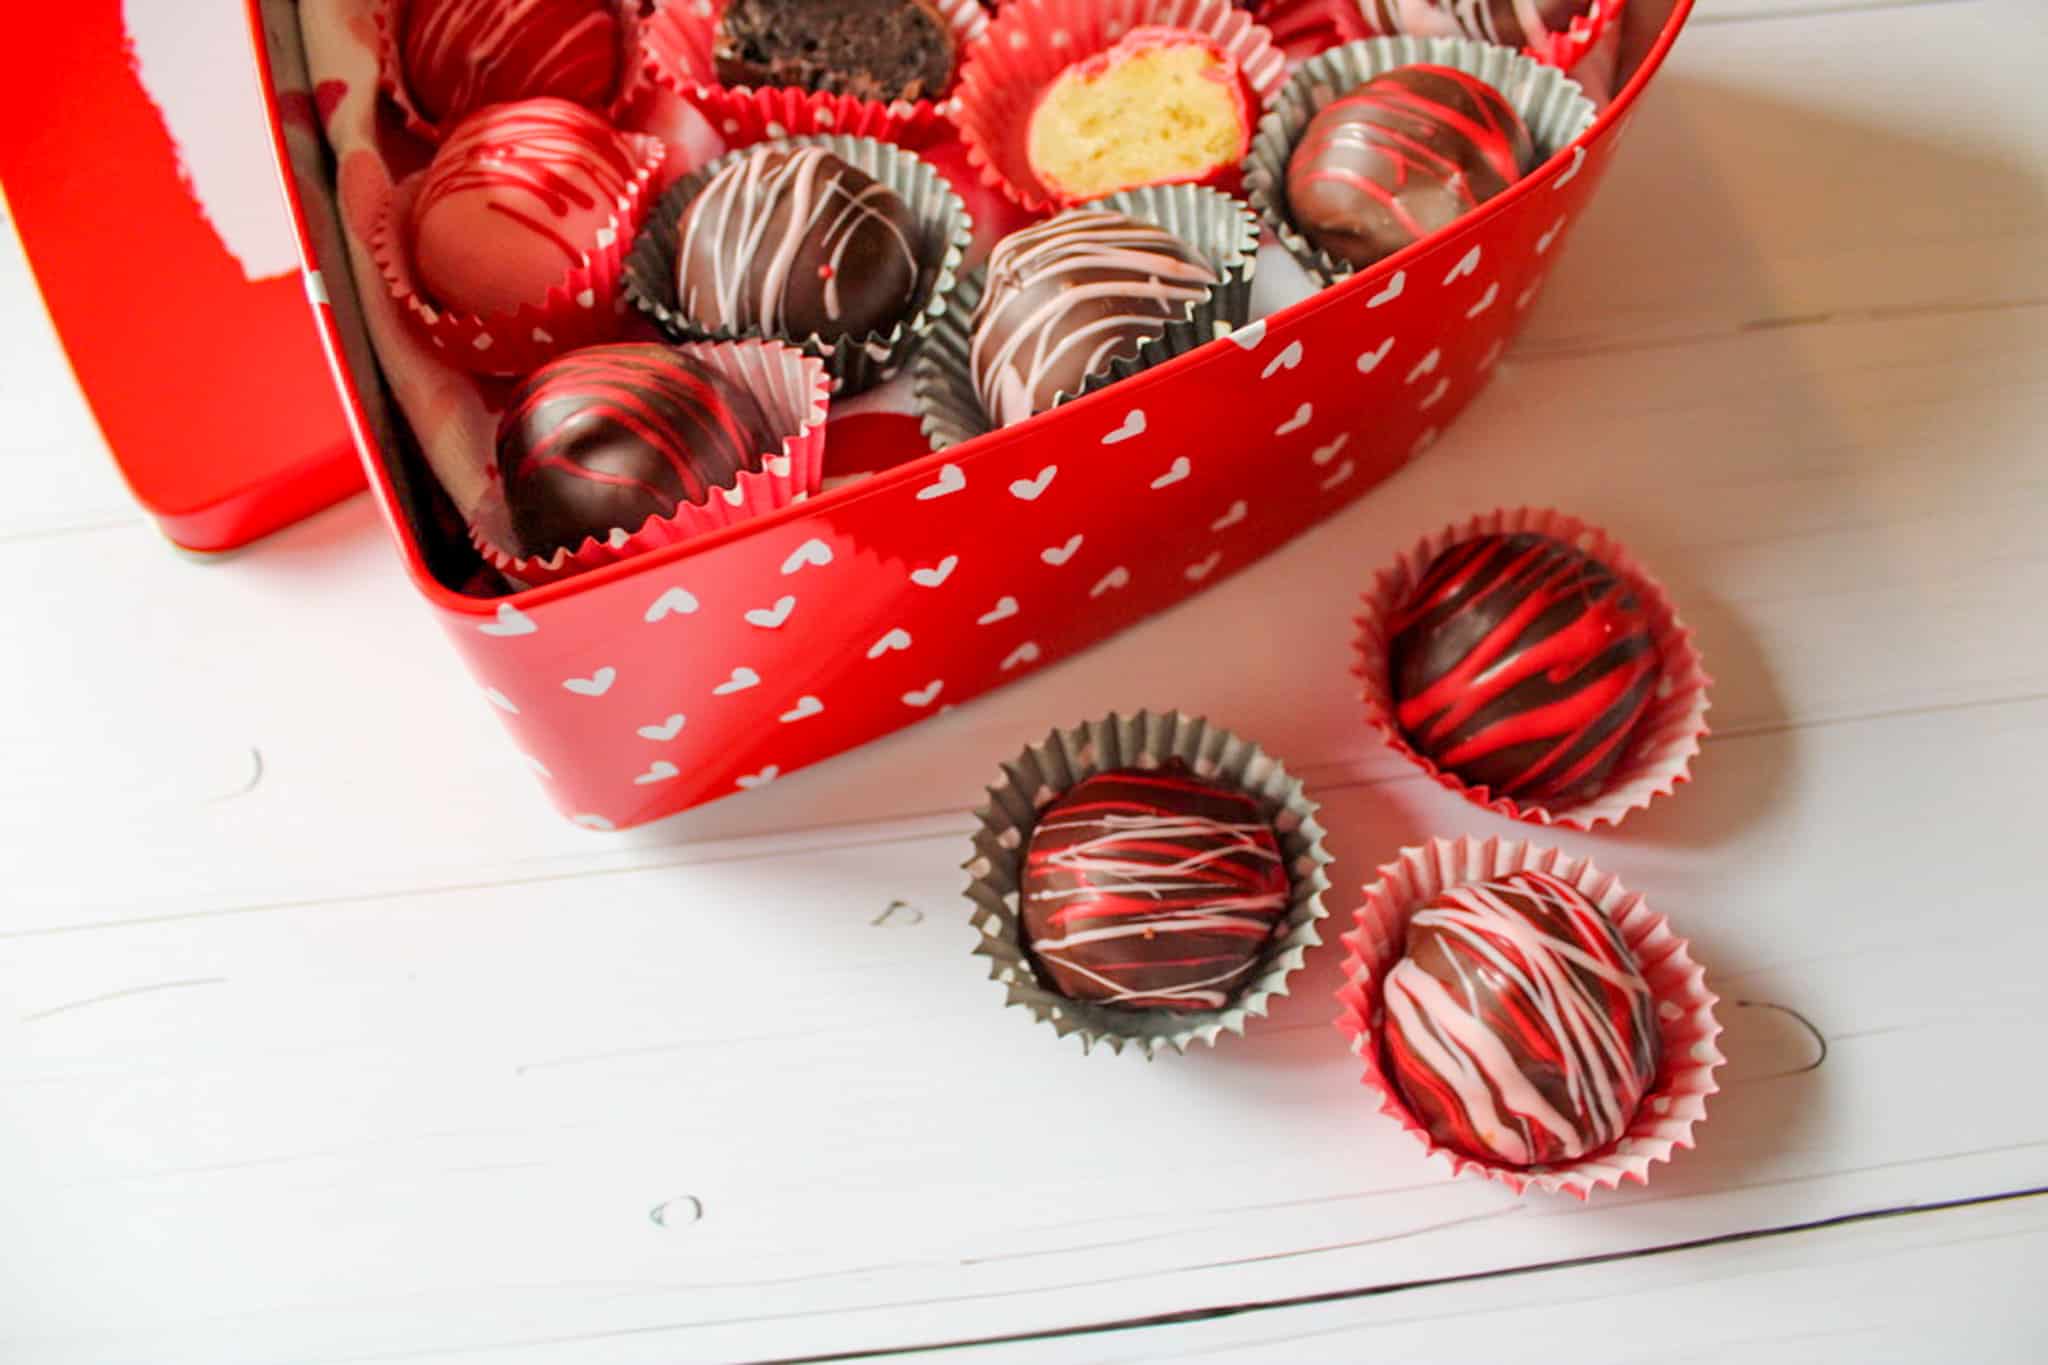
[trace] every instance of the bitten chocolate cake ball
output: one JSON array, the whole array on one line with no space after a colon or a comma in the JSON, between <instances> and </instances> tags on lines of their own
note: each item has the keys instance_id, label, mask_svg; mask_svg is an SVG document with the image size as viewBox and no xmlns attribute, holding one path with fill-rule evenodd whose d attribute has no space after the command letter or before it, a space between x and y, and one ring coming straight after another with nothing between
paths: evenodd
<instances>
[{"instance_id":1,"label":"bitten chocolate cake ball","mask_svg":"<svg viewBox=\"0 0 2048 1365\"><path fill-rule=\"evenodd\" d=\"M407 90L418 110L436 122L455 121L487 105L549 95L594 108L604 107L618 93L625 63L616 0L401 0L395 9L402 17L399 48Z\"/></svg>"},{"instance_id":2,"label":"bitten chocolate cake ball","mask_svg":"<svg viewBox=\"0 0 2048 1365\"><path fill-rule=\"evenodd\" d=\"M613 223L638 168L632 148L602 117L566 100L545 98L487 107L460 123L440 148L426 172L412 206L409 223L413 266L426 297L437 307L463 313L488 314L541 303L548 290L585 262L606 230L630 231Z\"/></svg>"},{"instance_id":3,"label":"bitten chocolate cake ball","mask_svg":"<svg viewBox=\"0 0 2048 1365\"><path fill-rule=\"evenodd\" d=\"M720 18L715 50L719 81L730 86L787 86L880 101L938 99L952 83L956 56L953 32L941 13L929 0L730 0Z\"/></svg>"},{"instance_id":4,"label":"bitten chocolate cake ball","mask_svg":"<svg viewBox=\"0 0 2048 1365\"><path fill-rule=\"evenodd\" d=\"M672 515L679 504L703 502L717 489L733 487L741 471L760 468L763 456L780 447L774 428L754 397L690 356L663 345L634 343L590 347L561 356L533 373L515 391L499 425L497 455L520 554L537 557L621 530L631 534L651 518Z\"/></svg>"},{"instance_id":5,"label":"bitten chocolate cake ball","mask_svg":"<svg viewBox=\"0 0 2048 1365\"><path fill-rule=\"evenodd\" d=\"M1397 724L1414 749L1467 782L1501 794L1542 801L1570 800L1596 793L1626 750L1629 737L1656 689L1660 661L1648 614L1628 587L1610 569L1565 543L1539 534L1485 535L1448 548L1432 561L1407 601L1390 620L1389 677Z\"/></svg>"},{"instance_id":6,"label":"bitten chocolate cake ball","mask_svg":"<svg viewBox=\"0 0 2048 1365\"><path fill-rule=\"evenodd\" d=\"M921 288L917 227L908 207L895 191L821 148L759 146L723 168L690 202L679 225L677 297L682 315L703 329L753 332L790 339L856 337L888 332L910 312Z\"/></svg>"},{"instance_id":7,"label":"bitten chocolate cake ball","mask_svg":"<svg viewBox=\"0 0 2048 1365\"><path fill-rule=\"evenodd\" d=\"M1004 426L1050 408L1060 394L1078 394L1086 377L1105 370L1113 359L1135 355L1141 340L1160 334L1169 321L1182 317L1220 282L1215 269L1197 252L1165 230L1109 210L1079 208L1005 237L991 253L985 290L971 322L970 371L988 420Z\"/></svg>"},{"instance_id":8,"label":"bitten chocolate cake ball","mask_svg":"<svg viewBox=\"0 0 2048 1365\"><path fill-rule=\"evenodd\" d=\"M1383 995L1383 1047L1387 1070L1415 1118L1437 1142L1480 1160L1524 1167L1576 1160L1622 1137L1657 1076L1660 1048L1652 992L1615 926L1576 888L1544 873L1523 870L1493 881L1453 886L1425 904L1408 923L1405 955L1386 976Z\"/></svg>"},{"instance_id":9,"label":"bitten chocolate cake ball","mask_svg":"<svg viewBox=\"0 0 2048 1365\"><path fill-rule=\"evenodd\" d=\"M1447 66L1414 65L1384 73L1324 107L1308 125L1289 158L1286 189L1290 216L1316 247L1361 269L1444 227L1496 195L1525 174L1534 158L1533 141L1520 116L1491 85Z\"/></svg>"},{"instance_id":10,"label":"bitten chocolate cake ball","mask_svg":"<svg viewBox=\"0 0 2048 1365\"><path fill-rule=\"evenodd\" d=\"M1223 1007L1253 970L1289 907L1290 883L1274 830L1252 798L1197 777L1177 758L1155 770L1116 770L1084 780L1046 808L1030 837L1020 888L1020 916L1028 950L1047 985L1070 998L1134 1008L1211 1010Z\"/></svg>"}]
</instances>

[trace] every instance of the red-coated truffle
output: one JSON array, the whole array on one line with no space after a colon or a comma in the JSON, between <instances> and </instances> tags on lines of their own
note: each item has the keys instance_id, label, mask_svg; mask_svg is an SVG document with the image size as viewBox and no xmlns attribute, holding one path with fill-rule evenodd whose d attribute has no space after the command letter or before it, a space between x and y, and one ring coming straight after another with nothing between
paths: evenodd
<instances>
[{"instance_id":1,"label":"red-coated truffle","mask_svg":"<svg viewBox=\"0 0 2048 1365\"><path fill-rule=\"evenodd\" d=\"M601 117L567 100L545 98L491 106L461 122L444 142L425 173L412 206L408 227L414 272L429 303L446 310L486 315L541 303L549 290L627 230L619 215L638 168L634 148Z\"/></svg>"},{"instance_id":2,"label":"red-coated truffle","mask_svg":"<svg viewBox=\"0 0 2048 1365\"><path fill-rule=\"evenodd\" d=\"M616 0L398 0L400 56L407 93L418 110L436 123L452 123L488 105L544 96L557 97L592 108L604 108L618 92L625 71L621 27Z\"/></svg>"}]
</instances>

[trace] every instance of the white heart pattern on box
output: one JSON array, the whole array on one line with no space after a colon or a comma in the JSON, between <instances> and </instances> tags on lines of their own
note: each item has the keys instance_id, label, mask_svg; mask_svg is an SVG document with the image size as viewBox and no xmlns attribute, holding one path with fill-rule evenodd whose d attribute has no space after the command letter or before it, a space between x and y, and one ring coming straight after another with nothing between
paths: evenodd
<instances>
[{"instance_id":1,"label":"white heart pattern on box","mask_svg":"<svg viewBox=\"0 0 2048 1365\"><path fill-rule=\"evenodd\" d=\"M1448 375L1440 378L1434 387L1419 401L1419 410L1426 411L1433 407L1446 396L1450 387L1450 380Z\"/></svg>"},{"instance_id":2,"label":"white heart pattern on box","mask_svg":"<svg viewBox=\"0 0 2048 1365\"><path fill-rule=\"evenodd\" d=\"M1020 609L1017 599L1013 596L1005 595L1000 597L990 610L977 618L977 623L984 626L993 624L1017 615Z\"/></svg>"},{"instance_id":3,"label":"white heart pattern on box","mask_svg":"<svg viewBox=\"0 0 2048 1365\"><path fill-rule=\"evenodd\" d=\"M1046 547L1041 553L1042 560L1048 564L1056 567L1062 566L1070 560L1084 542L1084 536L1080 533L1076 533L1060 546Z\"/></svg>"},{"instance_id":4,"label":"white heart pattern on box","mask_svg":"<svg viewBox=\"0 0 2048 1365\"><path fill-rule=\"evenodd\" d=\"M999 668L1003 671L1009 671L1019 666L1036 662L1040 657L1040 648L1035 642L1027 641L1021 644L1002 660Z\"/></svg>"},{"instance_id":5,"label":"white heart pattern on box","mask_svg":"<svg viewBox=\"0 0 2048 1365\"><path fill-rule=\"evenodd\" d=\"M790 709L781 713L778 719L784 723L795 722L821 713L824 708L819 698L808 694L799 697Z\"/></svg>"},{"instance_id":6,"label":"white heart pattern on box","mask_svg":"<svg viewBox=\"0 0 2048 1365\"><path fill-rule=\"evenodd\" d=\"M751 790L764 786L773 781L779 776L779 766L771 764L761 769L758 773L743 775L736 779L736 785L743 789Z\"/></svg>"},{"instance_id":7,"label":"white heart pattern on box","mask_svg":"<svg viewBox=\"0 0 2048 1365\"><path fill-rule=\"evenodd\" d=\"M1224 514L1210 524L1210 530L1220 532L1245 520L1248 513L1248 504L1241 499L1234 502Z\"/></svg>"},{"instance_id":8,"label":"white heart pattern on box","mask_svg":"<svg viewBox=\"0 0 2048 1365\"><path fill-rule=\"evenodd\" d=\"M1535 250L1538 255L1546 254L1566 225L1567 217L1561 215L1551 226L1538 237L1535 246Z\"/></svg>"},{"instance_id":9,"label":"white heart pattern on box","mask_svg":"<svg viewBox=\"0 0 2048 1365\"><path fill-rule=\"evenodd\" d=\"M501 602L497 607L495 621L478 625L479 632L488 636L503 637L514 637L536 633L538 625L510 602Z\"/></svg>"},{"instance_id":10,"label":"white heart pattern on box","mask_svg":"<svg viewBox=\"0 0 2048 1365\"><path fill-rule=\"evenodd\" d=\"M1167 471L1150 481L1151 490L1160 490L1187 479L1191 473L1191 464L1188 458L1184 455L1176 458Z\"/></svg>"},{"instance_id":11,"label":"white heart pattern on box","mask_svg":"<svg viewBox=\"0 0 2048 1365\"><path fill-rule=\"evenodd\" d=\"M904 704L914 707L925 707L937 698L943 687L943 680L933 680L923 688L904 693L902 697Z\"/></svg>"},{"instance_id":12,"label":"white heart pattern on box","mask_svg":"<svg viewBox=\"0 0 2048 1365\"><path fill-rule=\"evenodd\" d=\"M673 587L662 593L646 610L643 619L648 624L657 623L670 614L691 614L698 611L700 605L697 598L685 588Z\"/></svg>"},{"instance_id":13,"label":"white heart pattern on box","mask_svg":"<svg viewBox=\"0 0 2048 1365\"><path fill-rule=\"evenodd\" d=\"M486 687L483 692L487 699L496 707L510 714L520 714L519 708L499 690L493 687Z\"/></svg>"},{"instance_id":14,"label":"white heart pattern on box","mask_svg":"<svg viewBox=\"0 0 2048 1365\"><path fill-rule=\"evenodd\" d=\"M1298 339L1292 341L1270 360L1261 372L1261 380L1271 379L1282 370L1292 370L1300 364L1304 353L1302 342Z\"/></svg>"},{"instance_id":15,"label":"white heart pattern on box","mask_svg":"<svg viewBox=\"0 0 2048 1365\"><path fill-rule=\"evenodd\" d=\"M1098 597L1109 591L1122 589L1127 586L1131 580L1129 571L1125 566L1119 565L1113 568L1092 586L1089 592L1091 598Z\"/></svg>"},{"instance_id":16,"label":"white heart pattern on box","mask_svg":"<svg viewBox=\"0 0 2048 1365\"><path fill-rule=\"evenodd\" d=\"M1119 443L1137 437L1145 432L1147 425L1145 413L1142 409L1133 409L1126 416L1122 424L1102 438L1102 443L1106 445Z\"/></svg>"},{"instance_id":17,"label":"white heart pattern on box","mask_svg":"<svg viewBox=\"0 0 2048 1365\"><path fill-rule=\"evenodd\" d=\"M1406 275L1405 269L1394 274L1383 289L1367 300L1368 309L1374 309L1390 303L1401 297L1405 289Z\"/></svg>"},{"instance_id":18,"label":"white heart pattern on box","mask_svg":"<svg viewBox=\"0 0 2048 1365\"><path fill-rule=\"evenodd\" d=\"M760 677L753 669L742 666L733 668L727 681L717 685L712 689L713 695L720 696L730 695L757 686L760 682Z\"/></svg>"},{"instance_id":19,"label":"white heart pattern on box","mask_svg":"<svg viewBox=\"0 0 2048 1365\"><path fill-rule=\"evenodd\" d=\"M1360 373L1369 374L1373 372L1392 350L1396 339L1390 335L1376 349L1361 353L1357 358L1356 367Z\"/></svg>"},{"instance_id":20,"label":"white heart pattern on box","mask_svg":"<svg viewBox=\"0 0 2048 1365\"><path fill-rule=\"evenodd\" d=\"M646 785L672 779L680 775L680 770L674 763L667 760L657 760L652 763L647 771L635 777L632 781L637 785Z\"/></svg>"},{"instance_id":21,"label":"white heart pattern on box","mask_svg":"<svg viewBox=\"0 0 2048 1365\"><path fill-rule=\"evenodd\" d=\"M912 638L908 632L899 626L891 629L873 643L865 653L870 660L876 659L889 652L897 650L907 650L912 643Z\"/></svg>"},{"instance_id":22,"label":"white heart pattern on box","mask_svg":"<svg viewBox=\"0 0 2048 1365\"><path fill-rule=\"evenodd\" d=\"M808 565L823 566L832 563L833 553L829 546L819 539L812 538L799 545L785 560L781 567L781 573L785 575L793 574Z\"/></svg>"},{"instance_id":23,"label":"white heart pattern on box","mask_svg":"<svg viewBox=\"0 0 2048 1365\"><path fill-rule=\"evenodd\" d=\"M1474 245L1452 268L1442 282L1447 286L1466 276L1474 274L1482 260L1482 246Z\"/></svg>"},{"instance_id":24,"label":"white heart pattern on box","mask_svg":"<svg viewBox=\"0 0 2048 1365\"><path fill-rule=\"evenodd\" d=\"M777 629L787 621L797 601L793 595L784 595L768 608L750 609L744 613L744 619L751 625L765 629Z\"/></svg>"},{"instance_id":25,"label":"white heart pattern on box","mask_svg":"<svg viewBox=\"0 0 2048 1365\"><path fill-rule=\"evenodd\" d=\"M1217 566L1221 559L1221 551L1212 551L1203 559L1193 564L1188 565L1184 571L1185 575L1190 581L1199 582L1206 578Z\"/></svg>"},{"instance_id":26,"label":"white heart pattern on box","mask_svg":"<svg viewBox=\"0 0 2048 1365\"><path fill-rule=\"evenodd\" d=\"M1313 412L1312 403L1302 402L1291 417L1289 417L1274 429L1274 435L1287 435L1304 427L1311 421Z\"/></svg>"},{"instance_id":27,"label":"white heart pattern on box","mask_svg":"<svg viewBox=\"0 0 2048 1365\"><path fill-rule=\"evenodd\" d=\"M935 566L913 570L910 575L912 582L918 586L928 588L937 588L945 582L959 563L958 555L948 555Z\"/></svg>"},{"instance_id":28,"label":"white heart pattern on box","mask_svg":"<svg viewBox=\"0 0 2048 1365\"><path fill-rule=\"evenodd\" d=\"M659 724L638 726L636 733L641 737L650 741L665 742L673 739L682 729L686 723L686 716L680 713L671 715Z\"/></svg>"},{"instance_id":29,"label":"white heart pattern on box","mask_svg":"<svg viewBox=\"0 0 2048 1365\"><path fill-rule=\"evenodd\" d=\"M964 490L966 483L964 474L955 464L942 465L936 481L919 489L915 496L917 500L926 501L942 497Z\"/></svg>"},{"instance_id":30,"label":"white heart pattern on box","mask_svg":"<svg viewBox=\"0 0 2048 1365\"><path fill-rule=\"evenodd\" d=\"M1350 433L1340 433L1335 440L1312 451L1311 456L1312 463L1318 466L1325 466L1344 449L1350 438Z\"/></svg>"},{"instance_id":31,"label":"white heart pattern on box","mask_svg":"<svg viewBox=\"0 0 2048 1365\"><path fill-rule=\"evenodd\" d=\"M1405 384L1412 385L1436 370L1441 360L1442 355L1441 348L1433 348L1426 353L1408 373L1404 381Z\"/></svg>"},{"instance_id":32,"label":"white heart pattern on box","mask_svg":"<svg viewBox=\"0 0 2048 1365\"><path fill-rule=\"evenodd\" d=\"M1057 465L1043 467L1034 479L1012 481L1008 488L1012 496L1025 501L1034 501L1044 492L1057 474Z\"/></svg>"},{"instance_id":33,"label":"white heart pattern on box","mask_svg":"<svg viewBox=\"0 0 2048 1365\"><path fill-rule=\"evenodd\" d=\"M609 666L599 667L589 678L574 677L563 680L562 688L581 696L596 697L604 695L611 687L618 676L616 668Z\"/></svg>"},{"instance_id":34,"label":"white heart pattern on box","mask_svg":"<svg viewBox=\"0 0 2048 1365\"><path fill-rule=\"evenodd\" d=\"M1325 491L1330 491L1340 486L1350 478L1355 471L1355 462L1347 458L1328 476L1321 481L1321 488Z\"/></svg>"},{"instance_id":35,"label":"white heart pattern on box","mask_svg":"<svg viewBox=\"0 0 2048 1365\"><path fill-rule=\"evenodd\" d=\"M1468 320L1475 319L1492 307L1499 297L1500 291L1499 282L1490 282L1479 300L1468 309L1465 316Z\"/></svg>"}]
</instances>

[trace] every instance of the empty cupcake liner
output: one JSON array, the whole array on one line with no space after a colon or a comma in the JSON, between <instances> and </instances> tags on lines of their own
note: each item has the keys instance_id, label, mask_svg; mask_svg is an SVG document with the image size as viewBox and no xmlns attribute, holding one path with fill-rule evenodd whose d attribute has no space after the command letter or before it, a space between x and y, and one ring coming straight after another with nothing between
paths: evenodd
<instances>
[{"instance_id":1,"label":"empty cupcake liner","mask_svg":"<svg viewBox=\"0 0 2048 1365\"><path fill-rule=\"evenodd\" d=\"M890 187L904 199L920 232L923 296L892 329L863 338L779 338L822 360L838 395L852 396L892 376L902 368L947 307L972 237L972 221L959 195L937 170L913 152L879 140L841 135L820 135L776 140L776 146L817 145ZM730 340L753 334L732 328L707 329L692 322L678 311L677 276L681 219L688 206L718 172L753 149L723 155L676 182L655 204L626 258L624 273L625 296L673 340Z\"/></svg>"},{"instance_id":2,"label":"empty cupcake liner","mask_svg":"<svg viewBox=\"0 0 2048 1365\"><path fill-rule=\"evenodd\" d=\"M676 347L756 397L776 431L784 433L777 450L764 452L760 469L740 471L734 486L714 491L705 502L681 504L671 516L650 518L637 529L617 528L606 538L592 538L541 557L518 556L495 545L475 523L469 527L471 541L490 565L519 587L536 587L753 518L802 500L819 490L824 466L829 385L820 361L778 341L745 340L692 343Z\"/></svg>"},{"instance_id":3,"label":"empty cupcake liner","mask_svg":"<svg viewBox=\"0 0 2048 1365\"><path fill-rule=\"evenodd\" d=\"M1249 1018L1265 1016L1272 1000L1287 993L1287 980L1321 939L1317 931L1328 881L1318 807L1279 761L1233 733L1177 711L1139 712L1054 731L1004 765L978 815L967 895L975 907L971 920L982 935L972 952L990 960L990 978L1006 986L1006 1005L1022 1007L1061 1036L1079 1034L1085 1052L1101 1044L1118 1053L1128 1044L1150 1058L1164 1048L1183 1054L1194 1043L1212 1044L1225 1032L1242 1035ZM1071 999L1041 983L1025 945L1020 918L1020 881L1026 850L1040 811L1068 789L1094 774L1125 768L1155 769L1177 756L1196 774L1254 797L1273 824L1290 877L1290 906L1253 973L1225 1007L1210 1011L1127 1009Z\"/></svg>"},{"instance_id":4,"label":"empty cupcake liner","mask_svg":"<svg viewBox=\"0 0 2048 1365\"><path fill-rule=\"evenodd\" d=\"M1359 679L1366 720L1394 748L1440 784L1478 805L1518 820L1580 830L1616 823L1690 780L1690 768L1706 733L1710 682L1691 630L1681 621L1666 589L1619 543L1598 528L1555 510L1520 507L1493 511L1428 535L1376 575L1363 597L1357 624L1355 676ZM1449 547L1480 536L1524 532L1548 536L1578 549L1616 573L1646 609L1659 655L1659 678L1655 693L1631 732L1625 752L1597 795L1572 804L1555 806L1493 793L1487 786L1468 783L1413 748L1396 721L1389 666L1390 620L1405 602L1435 557Z\"/></svg>"},{"instance_id":5,"label":"empty cupcake liner","mask_svg":"<svg viewBox=\"0 0 2048 1365\"><path fill-rule=\"evenodd\" d=\"M379 69L379 87L392 102L408 132L437 145L448 129L440 122L429 117L415 103L407 81L400 46L405 11L411 0L378 0L373 17L377 32L376 47ZM643 22L638 4L628 3L616 6L620 27L620 84L612 99L599 111L616 123L625 113L646 83L649 66L643 54Z\"/></svg>"},{"instance_id":6,"label":"empty cupcake liner","mask_svg":"<svg viewBox=\"0 0 2048 1365\"><path fill-rule=\"evenodd\" d=\"M1069 66L1108 49L1133 29L1147 26L1179 29L1210 38L1235 65L1259 106L1269 106L1284 76L1284 59L1267 30L1229 0L1008 0L962 64L952 113L970 162L985 182L1031 212L1042 211L1060 201L1039 182L1026 157L1025 137L1031 115L1043 90ZM1230 189L1237 176L1227 170L1221 178Z\"/></svg>"},{"instance_id":7,"label":"empty cupcake liner","mask_svg":"<svg viewBox=\"0 0 2048 1365\"><path fill-rule=\"evenodd\" d=\"M1200 252L1216 270L1222 282L1156 336L1141 340L1133 354L1119 356L1084 380L1080 394L1090 393L1223 336L1248 322L1259 226L1239 200L1213 189L1183 184L1130 189L1079 207L1111 209L1162 228ZM986 271L982 266L962 278L912 365L914 392L923 431L932 450L943 450L994 429L975 390L970 365L972 320L985 285ZM1080 395L1061 393L1054 406Z\"/></svg>"},{"instance_id":8,"label":"empty cupcake liner","mask_svg":"<svg viewBox=\"0 0 2048 1365\"><path fill-rule=\"evenodd\" d=\"M831 133L872 138L910 147L925 147L950 135L946 97L883 101L789 87L726 86L719 81L714 51L723 0L669 0L642 24L641 50L646 78L693 104L733 149L769 139ZM954 35L956 74L970 45L988 29L988 15L977 0L932 0Z\"/></svg>"},{"instance_id":9,"label":"empty cupcake liner","mask_svg":"<svg viewBox=\"0 0 2048 1365\"><path fill-rule=\"evenodd\" d=\"M1247 196L1263 222L1309 274L1325 285L1354 272L1354 267L1313 245L1294 225L1286 191L1288 161L1308 122L1326 105L1377 76L1398 67L1424 63L1450 67L1474 75L1494 87L1522 117L1536 146L1539 167L1588 131L1598 115L1592 103L1562 71L1514 51L1463 38L1382 37L1356 41L1309 58L1290 77L1259 124L1242 170Z\"/></svg>"},{"instance_id":10,"label":"empty cupcake liner","mask_svg":"<svg viewBox=\"0 0 2048 1365\"><path fill-rule=\"evenodd\" d=\"M1455 0L1351 0L1366 33L1423 37L1460 36L1490 43L1496 41L1485 29L1490 6L1458 6ZM1594 0L1586 12L1570 16L1562 28L1552 29L1537 16L1533 33L1524 28L1525 41L1521 50L1533 59L1561 69L1570 67L1619 20L1625 0ZM1533 16L1535 7L1516 6L1516 11ZM1456 11L1461 8L1476 17L1461 19Z\"/></svg>"},{"instance_id":11,"label":"empty cupcake liner","mask_svg":"<svg viewBox=\"0 0 2048 1365\"><path fill-rule=\"evenodd\" d=\"M1364 1065L1364 1083L1379 1096L1380 1108L1416 1137L1430 1157L1446 1157L1454 1175L1478 1175L1521 1193L1533 1189L1585 1198L1596 1188L1614 1189L1625 1179L1646 1184L1651 1166L1694 1146L1694 1127L1705 1119L1706 1098L1719 1090L1713 1071L1726 1060L1715 1042L1722 1031L1714 1012L1718 1002L1686 943L1643 899L1589 863L1518 840L1465 838L1406 848L1380 869L1342 942L1347 950L1337 1024ZM1485 1162L1437 1143L1409 1109L1385 1065L1379 1037L1382 981L1404 954L1407 926L1413 914L1443 889L1525 870L1544 872L1575 887L1609 918L1630 948L1654 997L1662 1052L1658 1076L1621 1139L1599 1152L1558 1165L1518 1167Z\"/></svg>"},{"instance_id":12,"label":"empty cupcake liner","mask_svg":"<svg viewBox=\"0 0 2048 1365\"><path fill-rule=\"evenodd\" d=\"M390 189L373 225L368 246L390 296L401 305L409 325L448 365L482 375L522 375L559 353L616 338L623 324L622 273L628 245L645 209L647 191L667 152L658 138L622 133L640 164L582 264L572 269L540 299L512 311L478 315L445 310L425 295L413 271L406 224L427 170L408 176Z\"/></svg>"}]
</instances>

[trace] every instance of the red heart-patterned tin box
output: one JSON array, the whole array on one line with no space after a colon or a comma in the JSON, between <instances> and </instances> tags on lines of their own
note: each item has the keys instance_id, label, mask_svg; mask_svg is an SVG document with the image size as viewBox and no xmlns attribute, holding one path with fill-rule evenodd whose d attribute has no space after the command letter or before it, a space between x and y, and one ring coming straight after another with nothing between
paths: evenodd
<instances>
[{"instance_id":1,"label":"red heart-patterned tin box","mask_svg":"<svg viewBox=\"0 0 2048 1365\"><path fill-rule=\"evenodd\" d=\"M243 378L242 410L290 400L302 432L258 424L275 464L312 462L322 498L334 496L333 432L348 431L413 579L558 808L585 826L620 829L763 784L1031 673L1216 583L1328 516L1422 453L1478 393L1528 313L1691 9L1691 0L1631 0L1621 19L1615 92L1587 131L1497 197L1439 234L1210 343L1027 421L932 454L910 419L869 425L861 467L878 471L747 522L507 597L471 592L478 565L360 338L350 280L317 127L328 92L307 90L293 4L252 2L249 12L274 148L288 166L286 201L313 323L337 396ZM103 341L64 322L92 304L52 296L53 312L117 453L125 438L109 415ZM44 287L80 272L19 210L20 143L2 170ZM307 344L289 321L269 320L280 346ZM118 3L79 6L106 20Z\"/></svg>"}]
</instances>

